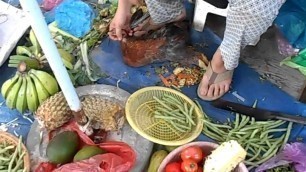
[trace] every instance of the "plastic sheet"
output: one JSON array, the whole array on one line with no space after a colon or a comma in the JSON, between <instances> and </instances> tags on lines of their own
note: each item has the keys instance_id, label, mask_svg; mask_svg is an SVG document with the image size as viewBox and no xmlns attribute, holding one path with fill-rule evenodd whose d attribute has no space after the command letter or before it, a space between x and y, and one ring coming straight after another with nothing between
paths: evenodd
<instances>
[{"instance_id":1,"label":"plastic sheet","mask_svg":"<svg viewBox=\"0 0 306 172\"><path fill-rule=\"evenodd\" d=\"M299 51L299 49L294 48L283 35L280 31L277 31L276 36L277 42L279 53L283 55L284 56L288 57L289 56L297 55Z\"/></svg>"},{"instance_id":2,"label":"plastic sheet","mask_svg":"<svg viewBox=\"0 0 306 172\"><path fill-rule=\"evenodd\" d=\"M93 9L86 3L80 0L64 0L61 4L56 7L54 12L55 16L55 20L57 23L59 28L75 36L80 38L87 34L90 30L92 26L93 22L93 20L95 17L95 13Z\"/></svg>"},{"instance_id":3,"label":"plastic sheet","mask_svg":"<svg viewBox=\"0 0 306 172\"><path fill-rule=\"evenodd\" d=\"M235 69L231 91L224 96L223 98L230 101L237 102L250 106L252 106L256 100L258 102L256 107L273 111L277 111L289 114L306 116L306 105L297 101L292 97L278 87L267 80L263 81L257 72L246 64L240 62L239 66ZM113 41L106 38L102 43L102 45L91 52L91 56L93 59L103 72L109 74L109 77L100 79L98 83L113 85L117 85L121 88L131 93L132 93L143 87L157 85L160 81L159 77L155 74L155 69L161 66L167 66L168 63L156 63L136 68L126 65L123 61L123 56L119 42ZM198 32L192 29L189 34L192 45L197 50L204 53L209 58L211 58L221 43L221 39L210 30L206 28L202 32ZM192 99L198 99L207 115L221 122L226 122L228 118L233 119L234 115L230 112L214 108L209 102L199 100L197 94L197 84L196 86L186 87L182 88L182 92ZM291 131L290 141L295 141L298 137L306 141L306 131L305 126L298 124L294 124L292 132ZM193 9L192 5L186 3L188 17L192 18L191 13ZM202 134L196 139L200 141L213 141ZM231 92L232 92L236 92L246 100L242 102L235 97Z\"/></svg>"},{"instance_id":4,"label":"plastic sheet","mask_svg":"<svg viewBox=\"0 0 306 172\"><path fill-rule=\"evenodd\" d=\"M287 165L292 163L294 168L296 172L305 172L306 170L306 160L305 162L306 156L306 144L296 142L296 143L289 144L285 145L284 149L282 150L275 156L258 167L255 171L256 172L263 172L266 170L274 168L280 166Z\"/></svg>"},{"instance_id":5,"label":"plastic sheet","mask_svg":"<svg viewBox=\"0 0 306 172\"><path fill-rule=\"evenodd\" d=\"M306 1L304 0L287 0L280 10L279 14L275 21L276 25L280 28L280 30L284 35L291 45L295 48L302 49L306 48Z\"/></svg>"},{"instance_id":6,"label":"plastic sheet","mask_svg":"<svg viewBox=\"0 0 306 172\"><path fill-rule=\"evenodd\" d=\"M304 75L306 76L306 49L305 49L299 53L299 54L295 56L291 56L285 59L281 62L281 65L286 65L292 68L297 69Z\"/></svg>"}]
</instances>

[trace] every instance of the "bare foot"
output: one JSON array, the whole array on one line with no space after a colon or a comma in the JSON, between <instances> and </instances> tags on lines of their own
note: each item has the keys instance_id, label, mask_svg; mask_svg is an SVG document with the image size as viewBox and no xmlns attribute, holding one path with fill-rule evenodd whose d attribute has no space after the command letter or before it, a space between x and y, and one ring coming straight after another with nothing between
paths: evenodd
<instances>
[{"instance_id":1,"label":"bare foot","mask_svg":"<svg viewBox=\"0 0 306 172\"><path fill-rule=\"evenodd\" d=\"M144 35L148 33L148 32L152 30L156 30L164 26L165 24L175 22L181 21L185 19L186 15L186 11L184 9L181 14L173 20L168 22L159 24L155 24L151 18L149 18L143 22L144 23L139 24L139 26L134 29L133 30L133 36L139 37Z\"/></svg>"},{"instance_id":2,"label":"bare foot","mask_svg":"<svg viewBox=\"0 0 306 172\"><path fill-rule=\"evenodd\" d=\"M210 99L220 96L224 94L229 90L232 79L232 77L230 77L227 79L209 85L209 76L206 75L208 74L204 74L204 75L201 82L199 90L199 96L204 96L209 98ZM219 74L223 73L227 71L224 66L224 63L221 56L221 52L219 48L215 53L212 60L211 61L211 65L212 69L215 73Z\"/></svg>"}]
</instances>

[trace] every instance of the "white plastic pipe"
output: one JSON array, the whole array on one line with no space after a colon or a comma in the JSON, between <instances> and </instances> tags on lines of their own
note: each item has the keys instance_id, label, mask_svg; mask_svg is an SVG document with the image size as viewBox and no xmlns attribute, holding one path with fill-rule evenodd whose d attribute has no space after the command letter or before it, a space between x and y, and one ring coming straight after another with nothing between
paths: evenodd
<instances>
[{"instance_id":1,"label":"white plastic pipe","mask_svg":"<svg viewBox=\"0 0 306 172\"><path fill-rule=\"evenodd\" d=\"M51 34L49 30L46 22L39 6L36 0L19 0L22 7L29 19L33 30L42 49L56 78L68 103L68 104L72 111L77 112L81 111L81 103L64 65L61 58L56 46L52 38Z\"/></svg>"}]
</instances>

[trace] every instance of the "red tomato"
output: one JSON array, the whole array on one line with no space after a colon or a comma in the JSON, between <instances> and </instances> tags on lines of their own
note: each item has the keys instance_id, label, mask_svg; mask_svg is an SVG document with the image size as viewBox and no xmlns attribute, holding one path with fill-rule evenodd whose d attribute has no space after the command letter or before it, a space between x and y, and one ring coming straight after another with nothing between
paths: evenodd
<instances>
[{"instance_id":1,"label":"red tomato","mask_svg":"<svg viewBox=\"0 0 306 172\"><path fill-rule=\"evenodd\" d=\"M188 160L183 161L181 165L181 168L183 172L198 172L198 167L197 162L193 161L195 160L188 159Z\"/></svg>"},{"instance_id":2,"label":"red tomato","mask_svg":"<svg viewBox=\"0 0 306 172\"><path fill-rule=\"evenodd\" d=\"M166 167L166 170L164 171L169 172L181 172L181 164L177 162L171 162L173 163L169 163Z\"/></svg>"},{"instance_id":3,"label":"red tomato","mask_svg":"<svg viewBox=\"0 0 306 172\"><path fill-rule=\"evenodd\" d=\"M192 146L190 147L189 147L185 149L181 152L181 158L183 161L188 160L190 159L195 161L196 163L200 163L198 162L202 161L203 157L203 153L201 148L197 146Z\"/></svg>"},{"instance_id":4,"label":"red tomato","mask_svg":"<svg viewBox=\"0 0 306 172\"><path fill-rule=\"evenodd\" d=\"M203 172L203 168L202 167L198 167L198 168L197 172Z\"/></svg>"}]
</instances>

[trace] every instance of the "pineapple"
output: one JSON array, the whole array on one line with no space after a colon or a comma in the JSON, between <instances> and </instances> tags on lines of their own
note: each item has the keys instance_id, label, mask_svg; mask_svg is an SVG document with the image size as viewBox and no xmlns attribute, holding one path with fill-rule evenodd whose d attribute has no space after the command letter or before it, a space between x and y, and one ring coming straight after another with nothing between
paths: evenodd
<instances>
[{"instance_id":1,"label":"pineapple","mask_svg":"<svg viewBox=\"0 0 306 172\"><path fill-rule=\"evenodd\" d=\"M98 95L91 95L89 96L84 96L82 102L82 104L84 112L88 118L93 124L94 128L104 129L106 131L113 131L117 130L122 127L124 120L124 113L122 108L117 104L110 100Z\"/></svg>"},{"instance_id":2,"label":"pineapple","mask_svg":"<svg viewBox=\"0 0 306 172\"><path fill-rule=\"evenodd\" d=\"M36 112L36 119L38 120L39 124L45 128L49 131L51 131L61 126L67 122L72 118L72 113L64 96L62 92L59 92L49 98L41 104L38 108Z\"/></svg>"},{"instance_id":3,"label":"pineapple","mask_svg":"<svg viewBox=\"0 0 306 172\"><path fill-rule=\"evenodd\" d=\"M106 131L115 131L120 129L123 125L125 120L124 116L124 112L122 108L116 103L100 95L88 95L81 98L82 106L85 114L95 129L102 129ZM69 107L62 92L59 92L42 103L36 112L36 117L41 126L45 127L49 131L54 130L61 126L73 118L72 112Z\"/></svg>"},{"instance_id":4,"label":"pineapple","mask_svg":"<svg viewBox=\"0 0 306 172\"><path fill-rule=\"evenodd\" d=\"M238 142L234 140L231 140L223 143L214 150L212 152L205 160L204 169L205 172L231 172L240 162L244 161L245 158L247 153L241 146Z\"/></svg>"}]
</instances>

